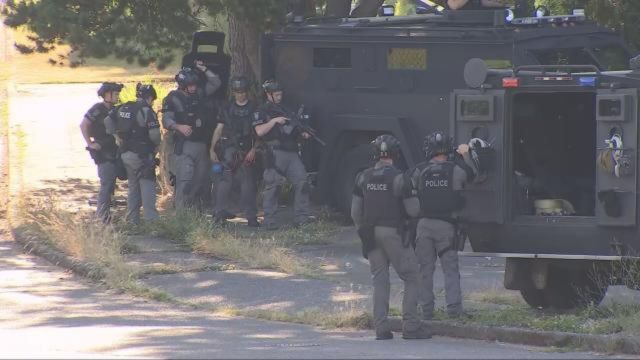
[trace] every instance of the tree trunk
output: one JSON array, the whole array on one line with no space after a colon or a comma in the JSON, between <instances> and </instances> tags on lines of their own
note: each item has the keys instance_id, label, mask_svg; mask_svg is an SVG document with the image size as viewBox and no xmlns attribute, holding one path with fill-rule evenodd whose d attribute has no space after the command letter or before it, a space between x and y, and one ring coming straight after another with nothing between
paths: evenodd
<instances>
[{"instance_id":1,"label":"tree trunk","mask_svg":"<svg viewBox=\"0 0 640 360\"><path fill-rule=\"evenodd\" d=\"M351 0L327 0L326 11L325 16L345 18L348 17L351 10Z\"/></svg>"},{"instance_id":2,"label":"tree trunk","mask_svg":"<svg viewBox=\"0 0 640 360\"><path fill-rule=\"evenodd\" d=\"M383 4L384 0L360 0L359 4L356 7L350 15L355 18L364 17L376 17L379 7Z\"/></svg>"},{"instance_id":3,"label":"tree trunk","mask_svg":"<svg viewBox=\"0 0 640 360\"><path fill-rule=\"evenodd\" d=\"M259 47L260 31L253 23L240 16L236 16L236 14L228 13L228 31L230 55L232 59L231 68L231 76L243 75L247 77L252 84L260 80Z\"/></svg>"}]
</instances>

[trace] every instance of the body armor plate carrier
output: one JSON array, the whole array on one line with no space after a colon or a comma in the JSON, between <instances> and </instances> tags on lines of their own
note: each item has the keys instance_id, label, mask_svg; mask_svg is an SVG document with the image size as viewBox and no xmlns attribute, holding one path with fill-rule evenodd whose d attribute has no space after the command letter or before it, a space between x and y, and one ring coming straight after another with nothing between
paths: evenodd
<instances>
[{"instance_id":1,"label":"body armor plate carrier","mask_svg":"<svg viewBox=\"0 0 640 360\"><path fill-rule=\"evenodd\" d=\"M372 168L368 169L363 173L362 188L364 203L364 219L365 223L376 226L398 227L402 219L401 199L394 193L393 188L394 179L402 172L393 167L387 166L378 169Z\"/></svg>"},{"instance_id":2,"label":"body armor plate carrier","mask_svg":"<svg viewBox=\"0 0 640 360\"><path fill-rule=\"evenodd\" d=\"M131 151L141 155L145 155L151 153L154 147L148 135L148 130L146 126L142 126L137 122L137 117L139 113L143 108L148 106L139 102L132 101L121 105L116 111L116 133L124 142L119 150L123 153L127 151Z\"/></svg>"},{"instance_id":3,"label":"body armor plate carrier","mask_svg":"<svg viewBox=\"0 0 640 360\"><path fill-rule=\"evenodd\" d=\"M414 183L414 188L417 188L420 205L423 216L428 218L445 219L451 219L453 213L460 210L463 205L463 199L460 193L453 188L453 178L454 170L456 165L452 162L446 162L440 163L429 163L419 172L419 176L417 180L417 184Z\"/></svg>"}]
</instances>

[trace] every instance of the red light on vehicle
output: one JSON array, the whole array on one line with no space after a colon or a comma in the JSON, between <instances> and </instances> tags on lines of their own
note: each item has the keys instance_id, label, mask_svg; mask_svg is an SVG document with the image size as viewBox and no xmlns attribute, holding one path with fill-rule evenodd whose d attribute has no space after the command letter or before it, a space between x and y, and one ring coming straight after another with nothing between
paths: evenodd
<instances>
[{"instance_id":1,"label":"red light on vehicle","mask_svg":"<svg viewBox=\"0 0 640 360\"><path fill-rule=\"evenodd\" d=\"M502 84L503 88L515 88L519 87L519 78L503 78L502 80Z\"/></svg>"}]
</instances>

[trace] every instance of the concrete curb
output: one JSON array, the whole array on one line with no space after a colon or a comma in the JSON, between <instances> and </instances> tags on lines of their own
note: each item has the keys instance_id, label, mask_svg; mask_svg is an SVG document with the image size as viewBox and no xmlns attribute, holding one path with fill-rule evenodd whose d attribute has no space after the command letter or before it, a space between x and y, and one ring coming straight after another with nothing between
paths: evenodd
<instances>
[{"instance_id":1,"label":"concrete curb","mask_svg":"<svg viewBox=\"0 0 640 360\"><path fill-rule=\"evenodd\" d=\"M18 231L9 224L10 231L15 241L22 246L26 253L30 254L34 254L56 265L70 270L79 275L95 280L103 279L105 276L104 272L96 266L86 262L74 259L50 245L44 243L38 240L33 240Z\"/></svg>"},{"instance_id":2,"label":"concrete curb","mask_svg":"<svg viewBox=\"0 0 640 360\"><path fill-rule=\"evenodd\" d=\"M502 342L543 347L573 347L581 349L604 353L640 354L640 339L618 335L597 335L533 330L520 328L502 327L493 327L470 324L458 324L439 321L424 321L432 328L434 335L450 337ZM402 332L402 322L400 318L393 318L389 320L393 331Z\"/></svg>"},{"instance_id":3,"label":"concrete curb","mask_svg":"<svg viewBox=\"0 0 640 360\"><path fill-rule=\"evenodd\" d=\"M502 327L493 327L470 324L459 324L440 321L426 321L433 331L434 335L450 337L490 341L497 341L506 343L545 347L570 347L603 353L640 354L640 339L618 335L596 335L533 330L520 328ZM45 259L56 265L70 270L82 276L97 280L104 278L104 273L98 268L88 263L73 259L50 245L39 241L30 239L11 227L14 238L28 253L32 253ZM402 322L400 318L396 317L389 320L392 331L402 332Z\"/></svg>"}]
</instances>

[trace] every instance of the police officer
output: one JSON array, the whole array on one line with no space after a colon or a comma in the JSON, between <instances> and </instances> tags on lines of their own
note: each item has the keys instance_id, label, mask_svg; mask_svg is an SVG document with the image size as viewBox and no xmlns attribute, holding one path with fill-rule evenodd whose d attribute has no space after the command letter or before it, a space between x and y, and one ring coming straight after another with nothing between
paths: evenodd
<instances>
[{"instance_id":1,"label":"police officer","mask_svg":"<svg viewBox=\"0 0 640 360\"><path fill-rule=\"evenodd\" d=\"M115 189L116 175L116 163L117 148L114 137L106 132L104 121L113 107L119 101L119 94L123 87L122 83L104 82L97 91L98 96L104 100L95 104L87 111L80 125L80 128L92 158L97 166L100 183L100 187L98 195L96 217L104 223L110 222L110 209L111 197Z\"/></svg>"},{"instance_id":2,"label":"police officer","mask_svg":"<svg viewBox=\"0 0 640 360\"><path fill-rule=\"evenodd\" d=\"M403 321L403 339L429 339L432 333L419 321L417 309L418 289L418 263L413 249L402 241L402 226L405 219L402 193L404 186L403 173L393 165L399 154L399 143L392 135L381 135L372 142L374 149L374 157L377 161L374 167L366 169L357 175L352 198L351 216L357 228L363 244L363 256L369 260L374 285L373 314L377 340L393 339L393 335L389 329L388 318L390 289L389 264L391 264L404 283L404 292L402 305Z\"/></svg>"},{"instance_id":3,"label":"police officer","mask_svg":"<svg viewBox=\"0 0 640 360\"><path fill-rule=\"evenodd\" d=\"M279 83L273 80L268 80L263 85L267 100L255 115L253 124L256 133L267 145L268 151L263 178L264 183L263 198L264 222L267 229L273 230L278 228L275 219L278 206L277 202L278 188L287 179L292 183L295 191L294 204L294 226L310 222L309 187L307 179L307 173L298 153L299 138L309 139L309 134L305 132L299 132L290 128L287 122L292 113L282 105L283 92Z\"/></svg>"},{"instance_id":4,"label":"police officer","mask_svg":"<svg viewBox=\"0 0 640 360\"><path fill-rule=\"evenodd\" d=\"M143 207L145 221L152 221L158 219L159 215L156 209L156 197L155 154L161 139L159 123L155 111L151 108L157 97L156 91L152 85L144 85L139 82L136 86L136 101L131 101L120 106L105 119L105 124L107 132L115 136L127 174L128 184L128 193L126 221L133 223L140 223L140 207Z\"/></svg>"},{"instance_id":5,"label":"police officer","mask_svg":"<svg viewBox=\"0 0 640 360\"><path fill-rule=\"evenodd\" d=\"M433 278L437 258L439 257L444 277L447 308L448 316L459 317L463 312L457 249L454 243L455 233L456 212L462 209L464 202L460 192L468 181L472 181L477 171L469 153L469 147L466 143L459 146L454 155L453 140L444 133L437 131L427 136L424 141L425 162L408 171L409 189L405 203L408 214L419 219L417 226L416 252L420 266L420 304L424 319L432 319L434 307Z\"/></svg>"},{"instance_id":6,"label":"police officer","mask_svg":"<svg viewBox=\"0 0 640 360\"><path fill-rule=\"evenodd\" d=\"M248 98L249 82L245 76L232 77L229 82L233 97L220 112L220 120L213 135L210 151L210 155L213 162L223 161L224 169L216 190L216 200L214 215L216 222L224 224L225 219L231 216L227 208L229 195L234 177L240 182L241 190L241 198L240 202L250 227L258 227L256 199L255 154L254 133L252 124L257 105Z\"/></svg>"},{"instance_id":7,"label":"police officer","mask_svg":"<svg viewBox=\"0 0 640 360\"><path fill-rule=\"evenodd\" d=\"M206 68L202 61L196 61L196 68L205 74L207 80L204 88L199 86L200 78L195 69L185 68L179 71L175 77L179 89L171 91L164 99L162 110L163 114L162 121L165 128L174 131L174 159L176 178L174 201L177 209L181 209L193 206L201 207L202 203L199 196L205 193L205 188L208 182L208 173L210 166L210 161L207 146L210 136L206 130L206 123L213 114L208 114L203 111L206 97L214 93L221 85L220 77Z\"/></svg>"}]
</instances>

